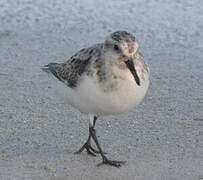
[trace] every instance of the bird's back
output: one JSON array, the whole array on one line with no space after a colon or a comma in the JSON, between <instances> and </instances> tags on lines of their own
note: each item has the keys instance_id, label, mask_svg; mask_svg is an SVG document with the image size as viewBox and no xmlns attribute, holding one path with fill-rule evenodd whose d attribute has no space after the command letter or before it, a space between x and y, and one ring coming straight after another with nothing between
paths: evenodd
<instances>
[{"instance_id":1,"label":"bird's back","mask_svg":"<svg viewBox=\"0 0 203 180\"><path fill-rule=\"evenodd\" d=\"M47 72L51 72L56 78L66 84L69 88L73 88L77 87L78 82L80 79L81 75L85 72L87 72L91 70L89 69L92 62L98 59L100 59L102 48L103 50L103 44L97 44L93 46L90 46L92 47L82 49L79 51L74 55L67 61L63 63L50 63L44 66L42 69Z\"/></svg>"}]
</instances>

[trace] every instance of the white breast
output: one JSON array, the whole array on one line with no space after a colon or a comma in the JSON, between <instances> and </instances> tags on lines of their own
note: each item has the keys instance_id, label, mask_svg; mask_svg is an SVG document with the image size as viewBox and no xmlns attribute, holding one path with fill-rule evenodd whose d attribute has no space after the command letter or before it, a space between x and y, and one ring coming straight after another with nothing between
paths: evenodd
<instances>
[{"instance_id":1,"label":"white breast","mask_svg":"<svg viewBox=\"0 0 203 180\"><path fill-rule=\"evenodd\" d=\"M90 114L101 115L111 115L121 113L127 111L132 108L136 105L139 104L144 97L147 91L149 83L148 77L143 81L141 81L141 86L137 85L132 75L129 71L124 80L120 79L118 85L115 90L106 92L101 86L103 84L97 83L95 79L88 76L84 76L83 80L77 88L71 89L68 88L68 101L71 105L79 110L84 113ZM139 71L138 74L139 76Z\"/></svg>"}]
</instances>

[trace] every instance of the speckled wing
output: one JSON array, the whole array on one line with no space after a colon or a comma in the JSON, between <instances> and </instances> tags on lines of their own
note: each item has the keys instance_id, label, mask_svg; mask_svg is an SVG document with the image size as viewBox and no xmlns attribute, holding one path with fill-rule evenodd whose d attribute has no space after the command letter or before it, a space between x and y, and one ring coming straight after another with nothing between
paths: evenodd
<instances>
[{"instance_id":1,"label":"speckled wing","mask_svg":"<svg viewBox=\"0 0 203 180\"><path fill-rule=\"evenodd\" d=\"M78 80L79 80L81 76L84 72L88 72L92 61L94 61L100 57L101 55L101 51L103 47L103 44L97 44L93 46L85 49L82 49L70 58L67 62L59 64L57 63L48 63L50 64L44 66L43 70L47 72L51 72L55 77L64 83L69 87L72 88L77 87Z\"/></svg>"}]
</instances>

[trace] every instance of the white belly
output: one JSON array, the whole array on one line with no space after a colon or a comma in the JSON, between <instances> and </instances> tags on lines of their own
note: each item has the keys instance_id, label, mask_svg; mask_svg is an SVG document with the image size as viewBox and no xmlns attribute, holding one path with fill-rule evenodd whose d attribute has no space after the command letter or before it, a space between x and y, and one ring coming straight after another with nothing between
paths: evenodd
<instances>
[{"instance_id":1,"label":"white belly","mask_svg":"<svg viewBox=\"0 0 203 180\"><path fill-rule=\"evenodd\" d=\"M149 82L148 77L145 81L141 82L141 86L138 86L132 76L127 80L120 80L118 85L115 90L106 92L101 88L101 84L95 84L94 80L87 76L85 76L85 77L81 83L77 88L72 89L68 88L68 103L80 111L87 114L102 115L109 115L118 114L129 110L141 102L141 101L144 97L146 93L148 88Z\"/></svg>"}]
</instances>

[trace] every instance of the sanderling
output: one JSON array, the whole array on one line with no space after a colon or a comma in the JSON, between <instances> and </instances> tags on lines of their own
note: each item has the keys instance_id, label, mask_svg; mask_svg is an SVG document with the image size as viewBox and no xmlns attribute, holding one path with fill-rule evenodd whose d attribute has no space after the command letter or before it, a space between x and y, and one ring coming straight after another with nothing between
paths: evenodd
<instances>
[{"instance_id":1,"label":"sanderling","mask_svg":"<svg viewBox=\"0 0 203 180\"><path fill-rule=\"evenodd\" d=\"M109 160L101 148L96 136L95 125L98 116L118 114L129 110L141 102L147 91L149 84L149 68L142 55L138 50L138 43L133 35L125 31L117 31L110 34L106 39L104 43L94 45L88 48L82 49L74 55L67 61L63 63L50 63L44 66L43 70L47 72L51 72L56 78L66 84L68 91L67 93L68 103L83 113L90 115L89 124L89 136L86 142L77 153L81 153L85 148L88 154L95 156L95 152L101 154L103 162L99 164L106 164L118 167L126 161L117 161ZM98 150L93 148L90 143L91 138L93 139Z\"/></svg>"}]
</instances>

